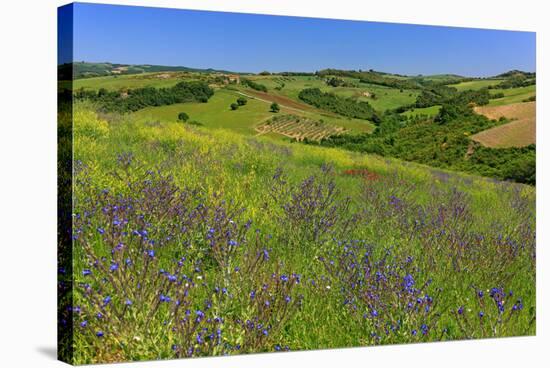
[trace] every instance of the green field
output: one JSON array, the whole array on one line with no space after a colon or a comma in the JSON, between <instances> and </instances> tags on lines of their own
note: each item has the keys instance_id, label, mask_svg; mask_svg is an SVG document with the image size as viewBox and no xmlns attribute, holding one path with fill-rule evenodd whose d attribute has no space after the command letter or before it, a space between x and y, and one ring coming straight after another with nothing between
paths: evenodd
<instances>
[{"instance_id":1,"label":"green field","mask_svg":"<svg viewBox=\"0 0 550 368\"><path fill-rule=\"evenodd\" d=\"M191 120L196 120L208 128L223 129L228 129L242 134L251 135L257 134L254 127L277 114L270 112L269 103L248 97L248 103L234 112L230 108L230 104L235 102L240 95L235 90L221 89L216 91L208 103L188 103L146 108L134 113L132 117L138 121L156 121L175 122L180 111L188 114ZM317 120L321 120L357 132L370 132L373 128L371 123L357 119L348 119L341 117L304 111L300 115ZM295 114L296 110L286 108L282 105L280 114ZM284 136L275 135L280 139Z\"/></svg>"},{"instance_id":2,"label":"green field","mask_svg":"<svg viewBox=\"0 0 550 368\"><path fill-rule=\"evenodd\" d=\"M436 106L432 106L424 108L414 108L406 111L401 114L408 117L415 116L419 116L423 115L432 117L438 114L441 107L440 105L434 105Z\"/></svg>"},{"instance_id":3,"label":"green field","mask_svg":"<svg viewBox=\"0 0 550 368\"><path fill-rule=\"evenodd\" d=\"M298 95L303 89L310 88L318 88L324 92L331 92L339 96L346 97L351 97L361 101L365 101L372 105L376 110L382 111L413 103L419 93L417 90L403 90L403 92L397 89L373 84L361 83L358 79L348 78L341 78L356 85L356 87L332 87L327 85L323 78L312 76L295 76L291 77L271 76L258 76L253 78L257 82L265 85L269 89L271 93L279 94L299 101ZM375 94L376 98L365 97L363 93ZM280 90L275 90L275 88L282 85L283 82L286 85Z\"/></svg>"},{"instance_id":4,"label":"green field","mask_svg":"<svg viewBox=\"0 0 550 368\"><path fill-rule=\"evenodd\" d=\"M150 73L114 76L110 76L90 78L78 79L74 81L73 86L75 90L81 88L95 90L102 88L109 90L131 89L147 87L154 87L158 88L165 87L170 87L183 80L187 80L192 79L195 74L191 73L168 72L164 73ZM158 77L163 75L170 76L169 78Z\"/></svg>"},{"instance_id":5,"label":"green field","mask_svg":"<svg viewBox=\"0 0 550 368\"><path fill-rule=\"evenodd\" d=\"M522 102L527 99L531 97L536 95L536 85L531 85L531 86L497 90L493 93L503 93L505 97L499 98L491 99L489 106L494 106L505 105Z\"/></svg>"},{"instance_id":6,"label":"green field","mask_svg":"<svg viewBox=\"0 0 550 368\"><path fill-rule=\"evenodd\" d=\"M503 81L503 79L483 79L481 80L477 80L469 81L451 85L451 87L455 87L458 91L471 90L477 90L479 89L497 85Z\"/></svg>"}]
</instances>

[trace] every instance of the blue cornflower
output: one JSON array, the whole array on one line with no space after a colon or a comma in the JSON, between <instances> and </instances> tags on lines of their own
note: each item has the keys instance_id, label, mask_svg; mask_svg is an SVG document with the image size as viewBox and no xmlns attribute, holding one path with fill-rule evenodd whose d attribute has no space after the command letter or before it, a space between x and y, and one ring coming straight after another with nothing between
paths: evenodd
<instances>
[{"instance_id":1,"label":"blue cornflower","mask_svg":"<svg viewBox=\"0 0 550 368\"><path fill-rule=\"evenodd\" d=\"M457 311L458 314L461 315L462 315L464 311L464 307L462 306L460 306Z\"/></svg>"},{"instance_id":2,"label":"blue cornflower","mask_svg":"<svg viewBox=\"0 0 550 368\"><path fill-rule=\"evenodd\" d=\"M107 305L111 302L112 298L110 296L106 296L103 301L105 306L106 305Z\"/></svg>"},{"instance_id":3,"label":"blue cornflower","mask_svg":"<svg viewBox=\"0 0 550 368\"><path fill-rule=\"evenodd\" d=\"M286 282L288 281L288 276L284 275L281 275L280 278L281 281Z\"/></svg>"},{"instance_id":4,"label":"blue cornflower","mask_svg":"<svg viewBox=\"0 0 550 368\"><path fill-rule=\"evenodd\" d=\"M523 304L522 299L518 299L515 305L517 305L517 308L520 310L524 309L523 308Z\"/></svg>"},{"instance_id":5,"label":"blue cornflower","mask_svg":"<svg viewBox=\"0 0 550 368\"><path fill-rule=\"evenodd\" d=\"M371 314L372 317L377 317L378 315L378 313L376 309L372 309L370 314Z\"/></svg>"},{"instance_id":6,"label":"blue cornflower","mask_svg":"<svg viewBox=\"0 0 550 368\"><path fill-rule=\"evenodd\" d=\"M147 252L149 257L153 258L155 256L155 252L154 250L150 250Z\"/></svg>"},{"instance_id":7,"label":"blue cornflower","mask_svg":"<svg viewBox=\"0 0 550 368\"><path fill-rule=\"evenodd\" d=\"M425 335L428 333L428 326L426 324L422 324L421 327L422 334Z\"/></svg>"},{"instance_id":8,"label":"blue cornflower","mask_svg":"<svg viewBox=\"0 0 550 368\"><path fill-rule=\"evenodd\" d=\"M104 332L102 331L97 331L96 334L97 337L102 337L104 336Z\"/></svg>"},{"instance_id":9,"label":"blue cornflower","mask_svg":"<svg viewBox=\"0 0 550 368\"><path fill-rule=\"evenodd\" d=\"M480 318L484 317L484 312L482 311L480 311L478 315L479 315Z\"/></svg>"},{"instance_id":10,"label":"blue cornflower","mask_svg":"<svg viewBox=\"0 0 550 368\"><path fill-rule=\"evenodd\" d=\"M289 303L291 301L291 297L290 296L286 296L285 299L286 303Z\"/></svg>"},{"instance_id":11,"label":"blue cornflower","mask_svg":"<svg viewBox=\"0 0 550 368\"><path fill-rule=\"evenodd\" d=\"M227 243L231 246L237 246L238 244L235 240L231 240Z\"/></svg>"},{"instance_id":12,"label":"blue cornflower","mask_svg":"<svg viewBox=\"0 0 550 368\"><path fill-rule=\"evenodd\" d=\"M411 274L407 274L403 279L402 285L404 289L404 290L409 291L414 286L415 282L415 281L412 275Z\"/></svg>"},{"instance_id":13,"label":"blue cornflower","mask_svg":"<svg viewBox=\"0 0 550 368\"><path fill-rule=\"evenodd\" d=\"M195 313L197 316L196 321L199 322L205 317L205 315L201 310L197 310Z\"/></svg>"},{"instance_id":14,"label":"blue cornflower","mask_svg":"<svg viewBox=\"0 0 550 368\"><path fill-rule=\"evenodd\" d=\"M163 302L170 302L170 300L171 300L169 296L162 294L160 296L160 301Z\"/></svg>"},{"instance_id":15,"label":"blue cornflower","mask_svg":"<svg viewBox=\"0 0 550 368\"><path fill-rule=\"evenodd\" d=\"M103 318L103 314L100 312L99 311L96 315L97 320L98 319L102 319Z\"/></svg>"},{"instance_id":16,"label":"blue cornflower","mask_svg":"<svg viewBox=\"0 0 550 368\"><path fill-rule=\"evenodd\" d=\"M250 299L252 299L252 301L255 297L256 293L254 290L250 292Z\"/></svg>"},{"instance_id":17,"label":"blue cornflower","mask_svg":"<svg viewBox=\"0 0 550 368\"><path fill-rule=\"evenodd\" d=\"M110 267L110 271L113 272L117 270L118 270L119 266L118 263L112 263Z\"/></svg>"},{"instance_id":18,"label":"blue cornflower","mask_svg":"<svg viewBox=\"0 0 550 368\"><path fill-rule=\"evenodd\" d=\"M268 250L264 248L262 252L263 252L263 257L264 261L270 260L269 259L269 254Z\"/></svg>"},{"instance_id":19,"label":"blue cornflower","mask_svg":"<svg viewBox=\"0 0 550 368\"><path fill-rule=\"evenodd\" d=\"M130 299L126 299L125 304L125 305L129 306L132 305L132 301Z\"/></svg>"},{"instance_id":20,"label":"blue cornflower","mask_svg":"<svg viewBox=\"0 0 550 368\"><path fill-rule=\"evenodd\" d=\"M417 335L417 330L415 329L414 328L411 332L412 335L415 336Z\"/></svg>"},{"instance_id":21,"label":"blue cornflower","mask_svg":"<svg viewBox=\"0 0 550 368\"><path fill-rule=\"evenodd\" d=\"M484 296L484 292L481 290L479 290L477 294L478 296L478 297L482 298Z\"/></svg>"},{"instance_id":22,"label":"blue cornflower","mask_svg":"<svg viewBox=\"0 0 550 368\"><path fill-rule=\"evenodd\" d=\"M92 271L89 269L85 269L82 271L82 275L85 276L91 275Z\"/></svg>"},{"instance_id":23,"label":"blue cornflower","mask_svg":"<svg viewBox=\"0 0 550 368\"><path fill-rule=\"evenodd\" d=\"M102 235L103 234L105 233L105 230L102 228L97 228L98 233Z\"/></svg>"},{"instance_id":24,"label":"blue cornflower","mask_svg":"<svg viewBox=\"0 0 550 368\"><path fill-rule=\"evenodd\" d=\"M80 325L82 328L86 327L88 323L87 320L85 320L81 322Z\"/></svg>"},{"instance_id":25,"label":"blue cornflower","mask_svg":"<svg viewBox=\"0 0 550 368\"><path fill-rule=\"evenodd\" d=\"M277 346L276 344L274 348L275 350L276 351L281 351L281 347L278 343Z\"/></svg>"},{"instance_id":26,"label":"blue cornflower","mask_svg":"<svg viewBox=\"0 0 550 368\"><path fill-rule=\"evenodd\" d=\"M265 303L266 306L270 306L270 304L269 300L266 300Z\"/></svg>"},{"instance_id":27,"label":"blue cornflower","mask_svg":"<svg viewBox=\"0 0 550 368\"><path fill-rule=\"evenodd\" d=\"M174 275L168 275L168 279L170 282L174 282L177 281L177 277Z\"/></svg>"},{"instance_id":28,"label":"blue cornflower","mask_svg":"<svg viewBox=\"0 0 550 368\"><path fill-rule=\"evenodd\" d=\"M268 331L269 330L265 329L262 331L263 335L267 336L268 335Z\"/></svg>"}]
</instances>

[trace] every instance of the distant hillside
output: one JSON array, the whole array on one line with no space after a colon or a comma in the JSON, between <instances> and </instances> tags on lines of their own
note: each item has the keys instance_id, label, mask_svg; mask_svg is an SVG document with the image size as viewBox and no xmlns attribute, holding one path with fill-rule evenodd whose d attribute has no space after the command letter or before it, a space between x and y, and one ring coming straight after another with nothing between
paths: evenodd
<instances>
[{"instance_id":1,"label":"distant hillside","mask_svg":"<svg viewBox=\"0 0 550 368\"><path fill-rule=\"evenodd\" d=\"M201 69L178 66L148 65L149 64L139 65L135 65L111 63L73 62L75 63L67 63L58 66L59 78L61 80L67 80L71 79L71 68L73 68L73 79L77 79L115 75L138 74L150 72L157 72L180 71L210 73L214 72L233 73L229 71L212 69Z\"/></svg>"},{"instance_id":2,"label":"distant hillside","mask_svg":"<svg viewBox=\"0 0 550 368\"><path fill-rule=\"evenodd\" d=\"M517 70L510 70L510 71L500 74L494 77L495 78L510 78L517 77L532 78L536 78L536 73L532 72L528 72Z\"/></svg>"}]
</instances>

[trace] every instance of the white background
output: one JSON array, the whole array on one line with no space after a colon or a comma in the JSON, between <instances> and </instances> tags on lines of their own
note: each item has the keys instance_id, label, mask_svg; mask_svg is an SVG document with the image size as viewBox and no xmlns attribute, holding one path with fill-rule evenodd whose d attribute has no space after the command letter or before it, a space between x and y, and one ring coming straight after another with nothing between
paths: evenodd
<instances>
[{"instance_id":1,"label":"white background","mask_svg":"<svg viewBox=\"0 0 550 368\"><path fill-rule=\"evenodd\" d=\"M0 15L0 293L0 367L55 367L64 365L55 360L56 332L56 37L56 7L67 2L53 0L2 0ZM546 120L548 108L547 88L549 80L545 67L549 67L549 20L543 1L441 0L363 1L257 0L180 0L134 1L114 0L109 3L302 16L533 31L537 31L537 139L538 244L537 291L537 337L499 339L442 343L255 355L232 357L126 364L116 365L122 367L205 367L214 365L223 367L336 366L357 365L475 367L480 366L501 367L542 366L550 355L548 294L549 288L548 230L550 223L543 209L550 204L548 192L547 170L542 165L550 148L543 142L550 142Z\"/></svg>"}]
</instances>

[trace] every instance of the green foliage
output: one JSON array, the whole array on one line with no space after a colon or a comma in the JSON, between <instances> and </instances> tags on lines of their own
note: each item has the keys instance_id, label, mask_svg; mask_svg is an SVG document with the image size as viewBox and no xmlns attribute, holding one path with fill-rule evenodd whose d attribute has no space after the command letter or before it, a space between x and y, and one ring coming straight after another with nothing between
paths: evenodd
<instances>
[{"instance_id":1,"label":"green foliage","mask_svg":"<svg viewBox=\"0 0 550 368\"><path fill-rule=\"evenodd\" d=\"M233 110L237 110L239 107L240 106L236 103L231 103L230 107L232 111Z\"/></svg>"},{"instance_id":2,"label":"green foliage","mask_svg":"<svg viewBox=\"0 0 550 368\"><path fill-rule=\"evenodd\" d=\"M421 116L407 118L401 115L386 114L373 134L345 135L331 137L321 141L321 145L332 147L342 147L350 150L377 154L425 164L432 166L478 174L504 180L509 180L535 185L535 146L520 148L486 148L470 140L468 136L503 123L503 121L495 121L474 113L471 108L472 104L482 105L488 103L488 89L483 89L478 91L469 90L454 94L447 99L434 119Z\"/></svg>"},{"instance_id":3,"label":"green foliage","mask_svg":"<svg viewBox=\"0 0 550 368\"><path fill-rule=\"evenodd\" d=\"M274 102L270 105L270 111L276 113L280 111L280 107L279 107L278 103Z\"/></svg>"},{"instance_id":4,"label":"green foliage","mask_svg":"<svg viewBox=\"0 0 550 368\"><path fill-rule=\"evenodd\" d=\"M504 73L498 76L507 78L502 82L495 86L495 88L504 89L516 88L521 87L525 87L536 84L536 73L523 72L521 71L514 70Z\"/></svg>"},{"instance_id":5,"label":"green foliage","mask_svg":"<svg viewBox=\"0 0 550 368\"><path fill-rule=\"evenodd\" d=\"M239 97L236 102L239 106L243 106L247 104L248 100L247 99L243 97Z\"/></svg>"},{"instance_id":6,"label":"green foliage","mask_svg":"<svg viewBox=\"0 0 550 368\"><path fill-rule=\"evenodd\" d=\"M188 114L184 112L180 112L178 115L178 120L185 122L187 122L189 118L189 115Z\"/></svg>"},{"instance_id":7,"label":"green foliage","mask_svg":"<svg viewBox=\"0 0 550 368\"><path fill-rule=\"evenodd\" d=\"M360 101L356 101L350 98L343 98L332 93L324 93L318 88L310 88L300 91L299 98L305 102L318 108L333 112L343 116L368 120L378 124L380 120L376 112L368 102Z\"/></svg>"},{"instance_id":8,"label":"green foliage","mask_svg":"<svg viewBox=\"0 0 550 368\"><path fill-rule=\"evenodd\" d=\"M269 91L268 90L266 86L259 83L253 81L249 79L243 78L241 80L241 84L258 91L265 92Z\"/></svg>"},{"instance_id":9,"label":"green foliage","mask_svg":"<svg viewBox=\"0 0 550 368\"><path fill-rule=\"evenodd\" d=\"M326 84L332 87L354 87L354 84L346 81L346 80L340 78L332 77L326 81Z\"/></svg>"}]
</instances>

